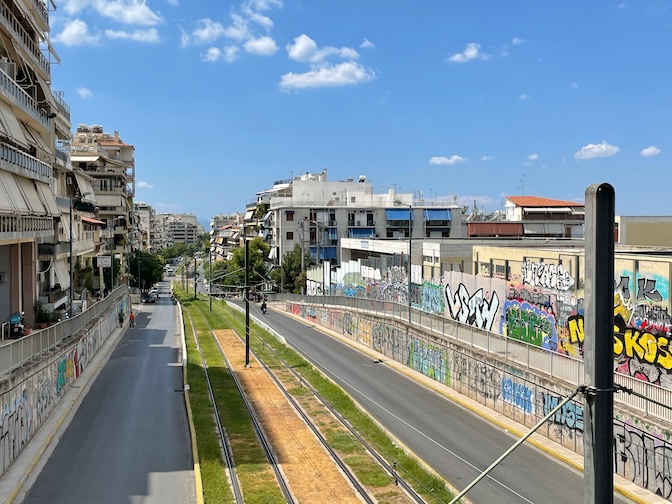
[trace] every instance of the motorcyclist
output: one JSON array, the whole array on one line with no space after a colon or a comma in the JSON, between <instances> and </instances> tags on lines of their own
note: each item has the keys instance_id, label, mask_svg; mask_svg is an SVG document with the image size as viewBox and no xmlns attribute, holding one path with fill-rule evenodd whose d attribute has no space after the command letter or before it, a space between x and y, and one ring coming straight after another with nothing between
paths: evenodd
<instances>
[{"instance_id":1,"label":"motorcyclist","mask_svg":"<svg viewBox=\"0 0 672 504\"><path fill-rule=\"evenodd\" d=\"M264 313L265 314L267 310L267 305L265 299L263 302L262 300L261 309L262 313Z\"/></svg>"}]
</instances>

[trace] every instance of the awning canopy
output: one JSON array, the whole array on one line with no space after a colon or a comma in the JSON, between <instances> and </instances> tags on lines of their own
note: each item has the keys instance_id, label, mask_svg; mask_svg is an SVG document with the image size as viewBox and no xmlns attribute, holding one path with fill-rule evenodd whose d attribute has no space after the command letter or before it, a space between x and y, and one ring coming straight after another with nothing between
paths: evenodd
<instances>
[{"instance_id":1,"label":"awning canopy","mask_svg":"<svg viewBox=\"0 0 672 504\"><path fill-rule=\"evenodd\" d=\"M525 207L524 210L527 213L569 213L573 210L569 207Z\"/></svg>"},{"instance_id":2,"label":"awning canopy","mask_svg":"<svg viewBox=\"0 0 672 504\"><path fill-rule=\"evenodd\" d=\"M81 217L81 218L83 222L90 224L102 225L106 224L105 222L88 217L84 216Z\"/></svg>"},{"instance_id":3,"label":"awning canopy","mask_svg":"<svg viewBox=\"0 0 672 504\"><path fill-rule=\"evenodd\" d=\"M56 261L53 263L58 284L60 284L61 290L65 290L69 288L70 282L69 269L65 259L61 259Z\"/></svg>"},{"instance_id":4,"label":"awning canopy","mask_svg":"<svg viewBox=\"0 0 672 504\"><path fill-rule=\"evenodd\" d=\"M253 218L254 212L253 210L247 210L244 216L244 220L250 220Z\"/></svg>"},{"instance_id":5,"label":"awning canopy","mask_svg":"<svg viewBox=\"0 0 672 504\"><path fill-rule=\"evenodd\" d=\"M99 155L94 155L80 156L75 153L71 153L71 161L72 163L81 162L93 162L98 160L101 156Z\"/></svg>"},{"instance_id":6,"label":"awning canopy","mask_svg":"<svg viewBox=\"0 0 672 504\"><path fill-rule=\"evenodd\" d=\"M450 210L446 209L424 209L424 217L425 221L450 221L451 217Z\"/></svg>"},{"instance_id":7,"label":"awning canopy","mask_svg":"<svg viewBox=\"0 0 672 504\"><path fill-rule=\"evenodd\" d=\"M334 240L338 239L337 228L329 228L328 231L328 236L330 240Z\"/></svg>"},{"instance_id":8,"label":"awning canopy","mask_svg":"<svg viewBox=\"0 0 672 504\"><path fill-rule=\"evenodd\" d=\"M0 170L0 197L0 209L11 212L20 213L28 213L31 211L23 196L15 175L4 171Z\"/></svg>"},{"instance_id":9,"label":"awning canopy","mask_svg":"<svg viewBox=\"0 0 672 504\"><path fill-rule=\"evenodd\" d=\"M368 238L375 237L375 228L352 228L348 230L349 238Z\"/></svg>"},{"instance_id":10,"label":"awning canopy","mask_svg":"<svg viewBox=\"0 0 672 504\"><path fill-rule=\"evenodd\" d=\"M105 194L99 193L96 197L96 201L98 206L105 207L121 207L125 206L123 202L125 198L118 194Z\"/></svg>"},{"instance_id":11,"label":"awning canopy","mask_svg":"<svg viewBox=\"0 0 672 504\"><path fill-rule=\"evenodd\" d=\"M79 171L74 171L75 178L79 187L80 193L82 195L89 193L81 198L84 201L96 202L95 194L92 185L91 181Z\"/></svg>"},{"instance_id":12,"label":"awning canopy","mask_svg":"<svg viewBox=\"0 0 672 504\"><path fill-rule=\"evenodd\" d=\"M272 260L276 259L277 255L277 248L275 247L271 247L268 257L271 261Z\"/></svg>"},{"instance_id":13,"label":"awning canopy","mask_svg":"<svg viewBox=\"0 0 672 504\"><path fill-rule=\"evenodd\" d=\"M42 200L50 215L54 217L60 217L61 213L57 203L49 185L45 183L37 181L36 185L38 192L42 199Z\"/></svg>"},{"instance_id":14,"label":"awning canopy","mask_svg":"<svg viewBox=\"0 0 672 504\"><path fill-rule=\"evenodd\" d=\"M21 122L20 125L28 142L32 145L40 149L45 153L49 154L53 151L53 147L50 148L42 138L40 134L34 131L28 126Z\"/></svg>"},{"instance_id":15,"label":"awning canopy","mask_svg":"<svg viewBox=\"0 0 672 504\"><path fill-rule=\"evenodd\" d=\"M414 216L410 209L386 209L386 220L391 221L402 221L404 220L408 222L410 213L410 219L414 221Z\"/></svg>"},{"instance_id":16,"label":"awning canopy","mask_svg":"<svg viewBox=\"0 0 672 504\"><path fill-rule=\"evenodd\" d=\"M0 120L7 135L12 138L15 142L29 149L30 145L24 134L22 127L20 125L19 121L16 117L10 106L1 101L0 102Z\"/></svg>"},{"instance_id":17,"label":"awning canopy","mask_svg":"<svg viewBox=\"0 0 672 504\"><path fill-rule=\"evenodd\" d=\"M551 223L547 222L541 223L527 223L523 223L524 235L541 235L546 236L550 235L555 236L564 236L565 232L565 227L563 223Z\"/></svg>"},{"instance_id":18,"label":"awning canopy","mask_svg":"<svg viewBox=\"0 0 672 504\"><path fill-rule=\"evenodd\" d=\"M263 221L267 221L271 216L273 213L273 211L268 210L261 220Z\"/></svg>"}]
</instances>

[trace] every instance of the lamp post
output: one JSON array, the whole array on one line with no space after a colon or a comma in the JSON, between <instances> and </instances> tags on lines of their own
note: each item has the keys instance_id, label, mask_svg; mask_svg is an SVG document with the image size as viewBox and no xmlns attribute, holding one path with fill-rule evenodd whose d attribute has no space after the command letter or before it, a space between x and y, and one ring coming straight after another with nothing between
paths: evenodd
<instances>
[{"instance_id":1,"label":"lamp post","mask_svg":"<svg viewBox=\"0 0 672 504\"><path fill-rule=\"evenodd\" d=\"M210 247L209 249L208 247L209 259L209 273L208 288L209 306L209 310L211 313L212 309L212 247Z\"/></svg>"},{"instance_id":2,"label":"lamp post","mask_svg":"<svg viewBox=\"0 0 672 504\"><path fill-rule=\"evenodd\" d=\"M320 245L321 237L320 226L322 226L322 230L324 230L324 224L314 220L310 224L315 224L316 228L316 246L317 260L318 268L320 265ZM322 295L325 296L325 290L324 267L322 263L322 274L321 272L322 280L322 288L323 290Z\"/></svg>"},{"instance_id":3,"label":"lamp post","mask_svg":"<svg viewBox=\"0 0 672 504\"><path fill-rule=\"evenodd\" d=\"M73 258L73 219L74 207L73 200L81 201L82 198L91 194L91 192L85 192L76 198L70 197L69 200L69 208L70 212L69 219L69 234L70 232L69 241L69 278L70 282L69 295L69 317L72 318L73 314L74 290L74 277L73 273L74 269Z\"/></svg>"},{"instance_id":4,"label":"lamp post","mask_svg":"<svg viewBox=\"0 0 672 504\"><path fill-rule=\"evenodd\" d=\"M408 304L408 319L409 325L411 322L411 311L412 305L411 296L412 266L412 233L413 229L412 225L413 205L411 204L406 204L395 200L395 204L397 204L408 207L409 211L408 220L409 233L408 238Z\"/></svg>"}]
</instances>

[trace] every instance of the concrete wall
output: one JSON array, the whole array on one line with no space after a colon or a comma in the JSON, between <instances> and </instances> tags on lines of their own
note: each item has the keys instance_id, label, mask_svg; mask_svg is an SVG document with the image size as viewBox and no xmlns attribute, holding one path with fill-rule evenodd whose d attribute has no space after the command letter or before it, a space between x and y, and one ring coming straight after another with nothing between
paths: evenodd
<instances>
[{"instance_id":1,"label":"concrete wall","mask_svg":"<svg viewBox=\"0 0 672 504\"><path fill-rule=\"evenodd\" d=\"M343 310L287 302L287 310L295 315L340 333L351 340L369 347L459 392L528 427L533 426L573 390L570 385L549 379L486 354L444 340L439 336L421 330L416 326L408 327L403 323L375 316L355 314ZM671 500L672 490L672 432L667 424L639 416L617 405L614 420L614 469L616 473L635 482L640 486ZM583 453L583 406L581 401L572 401L561 410L538 432L578 453Z\"/></svg>"},{"instance_id":2,"label":"concrete wall","mask_svg":"<svg viewBox=\"0 0 672 504\"><path fill-rule=\"evenodd\" d=\"M2 419L0 427L0 474L1 476L39 429L80 375L88 368L93 357L118 326L118 312L123 309L126 314L130 308L128 298L124 298L105 315L99 319L65 346L31 366L23 369L6 380L0 383L0 405L2 409Z\"/></svg>"}]
</instances>

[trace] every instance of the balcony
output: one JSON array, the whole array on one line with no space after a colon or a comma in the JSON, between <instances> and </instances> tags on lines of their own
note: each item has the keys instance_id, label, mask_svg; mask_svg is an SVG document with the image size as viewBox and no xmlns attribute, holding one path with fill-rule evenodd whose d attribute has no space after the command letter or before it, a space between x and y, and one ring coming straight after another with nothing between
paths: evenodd
<instances>
[{"instance_id":1,"label":"balcony","mask_svg":"<svg viewBox=\"0 0 672 504\"><path fill-rule=\"evenodd\" d=\"M0 167L6 171L28 178L35 179L50 184L53 176L53 168L48 164L19 150L4 144L0 144Z\"/></svg>"},{"instance_id":2,"label":"balcony","mask_svg":"<svg viewBox=\"0 0 672 504\"><path fill-rule=\"evenodd\" d=\"M374 227L376 226L375 221L371 220L362 219L360 220L348 220L348 227Z\"/></svg>"},{"instance_id":3,"label":"balcony","mask_svg":"<svg viewBox=\"0 0 672 504\"><path fill-rule=\"evenodd\" d=\"M26 114L47 129L50 129L50 120L45 109L37 107L35 100L19 86L17 85L15 81L2 70L0 70L0 92L19 108Z\"/></svg>"},{"instance_id":4,"label":"balcony","mask_svg":"<svg viewBox=\"0 0 672 504\"><path fill-rule=\"evenodd\" d=\"M0 240L14 240L22 238L34 238L38 237L47 238L52 238L54 234L54 219L50 217L20 216L18 215L0 215Z\"/></svg>"},{"instance_id":5,"label":"balcony","mask_svg":"<svg viewBox=\"0 0 672 504\"><path fill-rule=\"evenodd\" d=\"M12 14L7 5L3 3L0 6L0 21L7 30L14 35L14 39L18 41L23 47L34 63L42 72L45 79L50 78L50 65L47 59L42 53L31 36L23 27L16 17Z\"/></svg>"},{"instance_id":6,"label":"balcony","mask_svg":"<svg viewBox=\"0 0 672 504\"><path fill-rule=\"evenodd\" d=\"M44 27L44 31L48 31L49 27L49 20L48 11L44 3L40 0L31 0L27 2L29 7L42 22Z\"/></svg>"}]
</instances>

